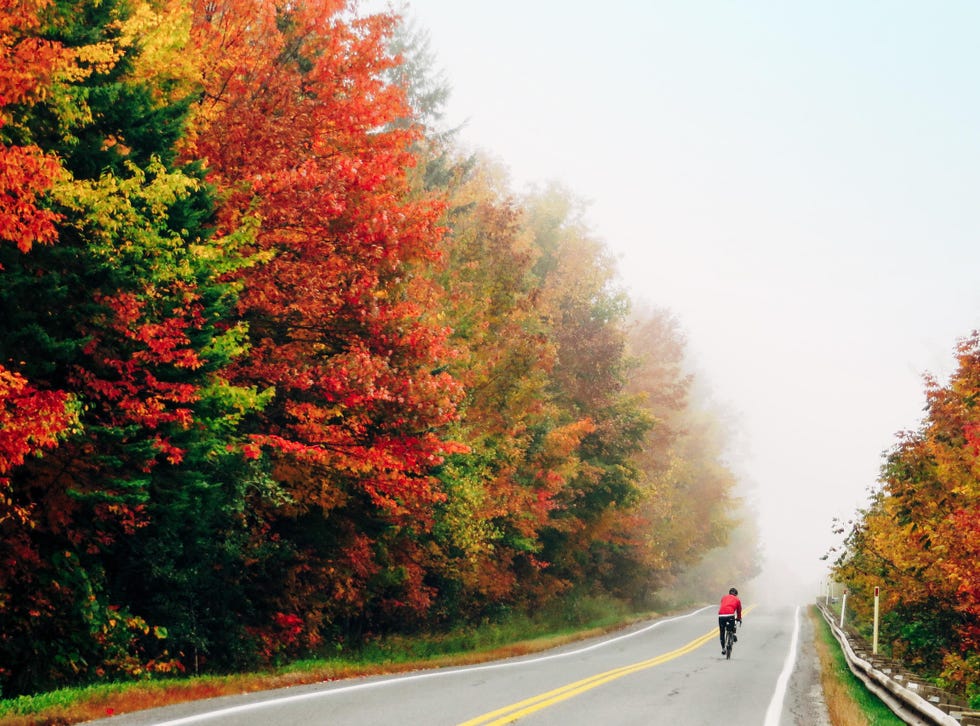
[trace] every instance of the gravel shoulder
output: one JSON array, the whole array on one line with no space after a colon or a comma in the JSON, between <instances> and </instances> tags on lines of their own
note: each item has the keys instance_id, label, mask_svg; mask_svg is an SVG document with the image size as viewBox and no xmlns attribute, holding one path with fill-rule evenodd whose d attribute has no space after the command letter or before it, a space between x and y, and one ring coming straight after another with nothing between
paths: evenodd
<instances>
[{"instance_id":1,"label":"gravel shoulder","mask_svg":"<svg viewBox=\"0 0 980 726\"><path fill-rule=\"evenodd\" d=\"M812 621L807 612L803 611L800 616L800 628L799 651L795 668L790 681L786 696L785 716L793 718L791 723L797 726L831 726L821 683L821 666L814 644L815 632Z\"/></svg>"}]
</instances>

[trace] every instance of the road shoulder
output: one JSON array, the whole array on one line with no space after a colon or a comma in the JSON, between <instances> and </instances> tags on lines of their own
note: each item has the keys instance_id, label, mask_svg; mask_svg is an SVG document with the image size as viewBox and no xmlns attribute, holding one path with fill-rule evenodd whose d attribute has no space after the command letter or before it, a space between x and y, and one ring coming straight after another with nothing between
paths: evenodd
<instances>
[{"instance_id":1,"label":"road shoulder","mask_svg":"<svg viewBox=\"0 0 980 726\"><path fill-rule=\"evenodd\" d=\"M815 633L812 620L804 608L800 614L800 627L799 650L795 668L791 677L784 708L784 716L792 719L791 723L797 726L830 726L831 723L821 683L821 666L814 643Z\"/></svg>"}]
</instances>

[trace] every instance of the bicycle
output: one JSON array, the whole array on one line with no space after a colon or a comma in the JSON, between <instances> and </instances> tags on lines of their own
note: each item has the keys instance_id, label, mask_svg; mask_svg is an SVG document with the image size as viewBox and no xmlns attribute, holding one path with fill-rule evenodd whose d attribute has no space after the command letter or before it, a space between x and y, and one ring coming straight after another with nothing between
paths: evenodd
<instances>
[{"instance_id":1,"label":"bicycle","mask_svg":"<svg viewBox=\"0 0 980 726\"><path fill-rule=\"evenodd\" d=\"M728 621L725 627L725 643L724 650L726 658L730 660L734 643L737 639L736 635L737 623L738 621L733 617L728 620Z\"/></svg>"}]
</instances>

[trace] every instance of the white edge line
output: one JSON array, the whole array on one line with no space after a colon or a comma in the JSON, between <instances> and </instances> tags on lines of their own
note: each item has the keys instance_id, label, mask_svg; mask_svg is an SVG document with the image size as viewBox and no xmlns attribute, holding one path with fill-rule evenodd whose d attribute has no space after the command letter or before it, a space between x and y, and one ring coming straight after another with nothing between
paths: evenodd
<instances>
[{"instance_id":1,"label":"white edge line","mask_svg":"<svg viewBox=\"0 0 980 726\"><path fill-rule=\"evenodd\" d=\"M441 669L412 675L405 675L367 683L360 683L342 687L268 699L161 722L156 722L155 726L180 726L276 705L330 696L342 693L378 687L397 682L407 682L432 678L463 672L487 670L519 666L572 656L610 645L621 640L637 636L664 624L689 618L706 610L713 606L705 606L687 614L657 621L640 629L575 650L527 659L511 660L497 663Z\"/></svg>"},{"instance_id":2,"label":"white edge line","mask_svg":"<svg viewBox=\"0 0 980 726\"><path fill-rule=\"evenodd\" d=\"M797 605L794 616L794 626L789 651L785 660L782 672L777 680L776 689L765 714L764 726L779 726L784 701L790 677L795 665L800 628L800 621L799 617L800 607Z\"/></svg>"}]
</instances>

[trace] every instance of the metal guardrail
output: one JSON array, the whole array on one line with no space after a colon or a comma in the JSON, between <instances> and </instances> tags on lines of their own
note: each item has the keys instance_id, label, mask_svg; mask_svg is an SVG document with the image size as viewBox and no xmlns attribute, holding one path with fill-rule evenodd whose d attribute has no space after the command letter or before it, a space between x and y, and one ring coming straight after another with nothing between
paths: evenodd
<instances>
[{"instance_id":1,"label":"metal guardrail","mask_svg":"<svg viewBox=\"0 0 980 726\"><path fill-rule=\"evenodd\" d=\"M852 644L848 634L838 626L832 613L822 604L817 606L840 644L850 670L900 718L908 724L927 726L980 726L980 713L971 712L964 702L902 670L897 663L867 653L861 645Z\"/></svg>"}]
</instances>

